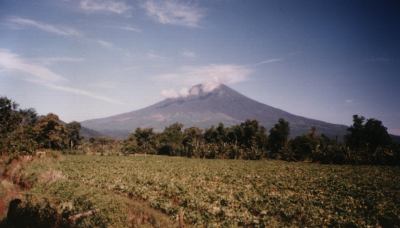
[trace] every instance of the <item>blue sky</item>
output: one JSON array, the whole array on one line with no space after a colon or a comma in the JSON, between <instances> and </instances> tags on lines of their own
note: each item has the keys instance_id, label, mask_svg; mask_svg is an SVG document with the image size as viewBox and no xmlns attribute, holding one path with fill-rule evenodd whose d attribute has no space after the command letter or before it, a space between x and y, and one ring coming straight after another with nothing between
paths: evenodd
<instances>
[{"instance_id":1,"label":"blue sky","mask_svg":"<svg viewBox=\"0 0 400 228\"><path fill-rule=\"evenodd\" d=\"M14 99L24 107L34 107L41 115L52 111L67 121L97 118L141 108L168 97L185 95L191 85L199 83L224 83L252 98L275 107L300 115L335 123L350 124L352 114L358 114L382 120L392 133L400 134L400 10L400 5L394 1L285 1L256 1L222 0L196 1L164 0L39 0L35 1L13 0L0 0L0 94Z\"/></svg>"}]
</instances>

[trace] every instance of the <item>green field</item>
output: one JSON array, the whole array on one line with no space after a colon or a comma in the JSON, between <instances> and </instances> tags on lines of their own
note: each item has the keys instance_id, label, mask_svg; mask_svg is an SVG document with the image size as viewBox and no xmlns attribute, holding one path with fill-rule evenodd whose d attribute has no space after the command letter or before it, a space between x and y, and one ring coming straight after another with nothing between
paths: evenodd
<instances>
[{"instance_id":1,"label":"green field","mask_svg":"<svg viewBox=\"0 0 400 228\"><path fill-rule=\"evenodd\" d=\"M355 225L359 226L394 225L399 223L400 209L400 171L399 167L322 165L307 163L291 163L280 161L208 160L160 156L64 156L56 161L36 161L29 165L25 171L27 178L41 171L38 183L27 193L36 198L46 197L59 204L80 208L76 211L92 208L99 210L96 220L113 227L122 227L128 224L147 224L158 226L178 225L178 217L182 217L186 225L227 226L250 225L287 226ZM89 221L81 223L82 227L95 221Z\"/></svg>"}]
</instances>

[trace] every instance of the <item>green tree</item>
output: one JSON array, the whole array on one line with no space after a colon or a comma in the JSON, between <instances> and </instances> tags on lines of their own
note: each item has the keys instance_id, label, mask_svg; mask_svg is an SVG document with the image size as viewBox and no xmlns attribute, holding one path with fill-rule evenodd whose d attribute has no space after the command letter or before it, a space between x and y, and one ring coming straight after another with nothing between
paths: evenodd
<instances>
[{"instance_id":1,"label":"green tree","mask_svg":"<svg viewBox=\"0 0 400 228\"><path fill-rule=\"evenodd\" d=\"M36 123L38 117L36 111L33 109L25 109L23 110L19 110L20 120L21 120L17 129L10 134L11 138L10 141L15 151L21 154L30 154L34 152L37 148L38 144L35 139L35 135L33 127Z\"/></svg>"},{"instance_id":2,"label":"green tree","mask_svg":"<svg viewBox=\"0 0 400 228\"><path fill-rule=\"evenodd\" d=\"M219 135L218 137L218 132L215 128L215 126L211 126L211 127L206 129L204 133L204 138L206 143L217 143L218 141Z\"/></svg>"},{"instance_id":3,"label":"green tree","mask_svg":"<svg viewBox=\"0 0 400 228\"><path fill-rule=\"evenodd\" d=\"M242 128L240 125L233 125L235 126L231 126L227 131L226 137L230 148L228 148L229 152L228 156L230 159L234 159L243 158L241 157L245 154L241 152L245 151L244 150L244 148L242 145L242 140L244 133L243 129Z\"/></svg>"},{"instance_id":4,"label":"green tree","mask_svg":"<svg viewBox=\"0 0 400 228\"><path fill-rule=\"evenodd\" d=\"M143 128L137 128L134 133L135 139L136 137L137 144L141 152L148 153L153 153L155 152L156 142L156 134L154 133L152 128L147 128L141 129Z\"/></svg>"},{"instance_id":5,"label":"green tree","mask_svg":"<svg viewBox=\"0 0 400 228\"><path fill-rule=\"evenodd\" d=\"M15 130L16 130L21 120L20 116L17 111L18 105L19 104L17 104L6 97L0 97L0 154L9 153L10 147L9 142L10 144L11 133Z\"/></svg>"},{"instance_id":6,"label":"green tree","mask_svg":"<svg viewBox=\"0 0 400 228\"><path fill-rule=\"evenodd\" d=\"M388 147L392 142L392 140L388 132L387 133L387 128L383 125L381 121L374 119L368 119L366 123L365 122L364 130L365 142L367 143L367 147L369 151L374 152L379 147Z\"/></svg>"},{"instance_id":7,"label":"green tree","mask_svg":"<svg viewBox=\"0 0 400 228\"><path fill-rule=\"evenodd\" d=\"M184 138L183 131L183 125L179 123L175 123L165 128L163 132L161 133L159 137L160 143L159 153L161 154L168 155L180 155L183 150L183 145L182 143Z\"/></svg>"},{"instance_id":8,"label":"green tree","mask_svg":"<svg viewBox=\"0 0 400 228\"><path fill-rule=\"evenodd\" d=\"M347 147L348 146L353 150L358 150L362 149L365 145L366 141L364 140L366 139L364 130L365 126L364 125L365 119L363 116L353 115L353 125L348 128L347 131L349 132L345 137Z\"/></svg>"},{"instance_id":9,"label":"green tree","mask_svg":"<svg viewBox=\"0 0 400 228\"><path fill-rule=\"evenodd\" d=\"M317 140L312 138L308 135L301 135L303 136L298 136L292 140L290 142L290 149L294 156L287 159L301 160L304 160L311 159L313 154L317 148L318 142Z\"/></svg>"},{"instance_id":10,"label":"green tree","mask_svg":"<svg viewBox=\"0 0 400 228\"><path fill-rule=\"evenodd\" d=\"M6 135L15 130L21 121L21 117L18 112L17 107L18 109L18 104L14 102L6 97L0 97L0 137L6 137Z\"/></svg>"},{"instance_id":11,"label":"green tree","mask_svg":"<svg viewBox=\"0 0 400 228\"><path fill-rule=\"evenodd\" d=\"M21 153L30 153L34 152L37 146L32 129L32 127L35 123L37 119L37 115L34 109L26 109L24 110L18 109L18 104L14 102L6 97L0 97L0 154Z\"/></svg>"},{"instance_id":12,"label":"green tree","mask_svg":"<svg viewBox=\"0 0 400 228\"><path fill-rule=\"evenodd\" d=\"M387 131L387 128L383 125L381 121L372 118L367 120L363 116L353 115L353 125L348 128L348 133L345 137L346 144L351 150L351 158L354 162L369 163L375 163L382 159L378 157L385 156L386 152L384 151L390 150L391 142L391 138Z\"/></svg>"},{"instance_id":13,"label":"green tree","mask_svg":"<svg viewBox=\"0 0 400 228\"><path fill-rule=\"evenodd\" d=\"M200 157L200 150L204 143L202 131L200 128L195 127L191 127L184 130L182 143L184 147L186 156L189 157L195 156L196 157Z\"/></svg>"},{"instance_id":14,"label":"green tree","mask_svg":"<svg viewBox=\"0 0 400 228\"><path fill-rule=\"evenodd\" d=\"M281 119L283 118L279 119L278 123L274 125L274 126L270 131L269 139L268 142L268 146L271 151L271 155L274 156L281 152L282 149L287 146L287 143L290 131L289 123L283 119Z\"/></svg>"},{"instance_id":15,"label":"green tree","mask_svg":"<svg viewBox=\"0 0 400 228\"><path fill-rule=\"evenodd\" d=\"M81 139L80 134L81 124L75 121L72 122L65 125L67 136L68 141L69 149L76 149L76 148L79 144Z\"/></svg>"},{"instance_id":16,"label":"green tree","mask_svg":"<svg viewBox=\"0 0 400 228\"><path fill-rule=\"evenodd\" d=\"M131 133L128 137L128 138L123 141L122 146L122 152L125 154L130 154L135 153L137 152L139 147L138 146L137 140L134 133Z\"/></svg>"},{"instance_id":17,"label":"green tree","mask_svg":"<svg viewBox=\"0 0 400 228\"><path fill-rule=\"evenodd\" d=\"M265 154L267 143L267 138L266 129L262 126L261 126L257 120L247 120L240 124L239 129L235 131L238 133L237 138L239 139L239 143L241 147L246 149L246 154L245 158L250 159L258 159Z\"/></svg>"},{"instance_id":18,"label":"green tree","mask_svg":"<svg viewBox=\"0 0 400 228\"><path fill-rule=\"evenodd\" d=\"M242 145L249 148L255 144L258 148L265 148L267 141L266 129L262 126L261 126L257 120L246 120L245 122L240 124L241 134L240 141L241 145Z\"/></svg>"},{"instance_id":19,"label":"green tree","mask_svg":"<svg viewBox=\"0 0 400 228\"><path fill-rule=\"evenodd\" d=\"M58 149L63 149L67 148L67 140L68 136L64 125L59 119L57 115L50 113L47 115L39 118L34 127L35 137L36 135L36 140L41 148Z\"/></svg>"}]
</instances>

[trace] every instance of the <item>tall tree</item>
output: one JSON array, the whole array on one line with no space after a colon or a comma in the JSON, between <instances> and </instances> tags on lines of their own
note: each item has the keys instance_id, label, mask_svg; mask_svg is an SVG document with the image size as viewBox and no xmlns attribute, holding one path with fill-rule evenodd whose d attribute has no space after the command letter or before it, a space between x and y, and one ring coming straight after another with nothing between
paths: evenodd
<instances>
[{"instance_id":1,"label":"tall tree","mask_svg":"<svg viewBox=\"0 0 400 228\"><path fill-rule=\"evenodd\" d=\"M163 132L160 135L160 142L161 146L159 151L161 154L174 155L179 155L182 151L183 144L182 146L183 138L183 125L179 123L175 123L165 128Z\"/></svg>"},{"instance_id":2,"label":"tall tree","mask_svg":"<svg viewBox=\"0 0 400 228\"><path fill-rule=\"evenodd\" d=\"M290 131L289 122L281 118L282 119L279 119L278 123L274 125L274 126L270 131L268 146L271 151L272 154L275 155L280 152L283 148L287 146L287 143Z\"/></svg>"},{"instance_id":3,"label":"tall tree","mask_svg":"<svg viewBox=\"0 0 400 228\"><path fill-rule=\"evenodd\" d=\"M148 152L152 153L154 152L156 144L156 134L154 133L152 128L147 128L141 129L143 128L137 128L135 131L134 135L136 139L138 147L143 151L141 152L148 153Z\"/></svg>"},{"instance_id":4,"label":"tall tree","mask_svg":"<svg viewBox=\"0 0 400 228\"><path fill-rule=\"evenodd\" d=\"M64 125L59 119L57 115L50 113L47 115L39 118L37 122L34 127L34 131L36 136L36 139L40 147L44 148L55 149L65 149L67 146L67 133Z\"/></svg>"},{"instance_id":5,"label":"tall tree","mask_svg":"<svg viewBox=\"0 0 400 228\"><path fill-rule=\"evenodd\" d=\"M184 147L186 152L186 156L190 157L195 156L200 156L199 151L203 143L203 139L202 130L199 128L195 127L191 127L184 130L184 135L182 143Z\"/></svg>"},{"instance_id":6,"label":"tall tree","mask_svg":"<svg viewBox=\"0 0 400 228\"><path fill-rule=\"evenodd\" d=\"M363 116L353 115L353 125L348 128L347 130L349 133L345 136L346 144L353 150L358 150L362 149L363 146L365 146L365 129L364 131L365 126L364 125L365 119Z\"/></svg>"},{"instance_id":7,"label":"tall tree","mask_svg":"<svg viewBox=\"0 0 400 228\"><path fill-rule=\"evenodd\" d=\"M383 125L381 121L372 118L365 121L365 119L363 116L353 115L353 125L348 128L348 134L345 136L346 144L351 150L351 157L353 162L372 163L376 163L384 157L387 157L385 150L390 150L390 147L392 139L391 138L387 131L387 128ZM387 161L387 158L383 159Z\"/></svg>"},{"instance_id":8,"label":"tall tree","mask_svg":"<svg viewBox=\"0 0 400 228\"><path fill-rule=\"evenodd\" d=\"M78 122L74 121L65 125L66 129L68 141L69 147L71 149L75 149L79 143L81 139L80 134L81 124Z\"/></svg>"},{"instance_id":9,"label":"tall tree","mask_svg":"<svg viewBox=\"0 0 400 228\"><path fill-rule=\"evenodd\" d=\"M367 145L367 149L372 152L373 152L379 147L386 147L390 145L392 141L392 140L388 132L387 133L387 128L383 125L381 121L374 119L368 119L366 123L365 122L364 131L365 141Z\"/></svg>"},{"instance_id":10,"label":"tall tree","mask_svg":"<svg viewBox=\"0 0 400 228\"><path fill-rule=\"evenodd\" d=\"M345 137L347 145L353 150L367 150L371 152L375 151L379 147L385 147L391 144L391 138L385 126L383 126L382 122L378 120L372 118L365 121L365 119L363 116L353 115L353 125L348 128L348 133Z\"/></svg>"},{"instance_id":11,"label":"tall tree","mask_svg":"<svg viewBox=\"0 0 400 228\"><path fill-rule=\"evenodd\" d=\"M6 97L0 97L0 138L4 138L8 136L6 135L15 130L21 121L21 117L18 112L17 107L18 109L18 104L17 104L11 100Z\"/></svg>"},{"instance_id":12,"label":"tall tree","mask_svg":"<svg viewBox=\"0 0 400 228\"><path fill-rule=\"evenodd\" d=\"M263 148L266 146L267 140L266 129L262 126L261 126L257 120L246 120L246 121L240 124L241 132L241 141L240 139L241 145L251 148L250 147L255 145L259 148Z\"/></svg>"},{"instance_id":13,"label":"tall tree","mask_svg":"<svg viewBox=\"0 0 400 228\"><path fill-rule=\"evenodd\" d=\"M37 115L34 109L28 109L24 110L18 109L18 105L14 102L6 97L0 97L0 153L31 153L35 150L37 145L33 134L32 127L35 123L37 119Z\"/></svg>"},{"instance_id":14,"label":"tall tree","mask_svg":"<svg viewBox=\"0 0 400 228\"><path fill-rule=\"evenodd\" d=\"M129 154L137 152L139 147L138 146L137 140L135 136L135 133L131 133L128 137L128 138L123 141L122 146L122 152L126 154Z\"/></svg>"}]
</instances>

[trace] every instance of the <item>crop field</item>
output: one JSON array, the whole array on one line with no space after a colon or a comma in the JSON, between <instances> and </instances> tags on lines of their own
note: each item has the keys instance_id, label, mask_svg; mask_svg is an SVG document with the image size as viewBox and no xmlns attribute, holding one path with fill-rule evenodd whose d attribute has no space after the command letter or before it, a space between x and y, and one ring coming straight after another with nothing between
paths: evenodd
<instances>
[{"instance_id":1,"label":"crop field","mask_svg":"<svg viewBox=\"0 0 400 228\"><path fill-rule=\"evenodd\" d=\"M90 206L99 210L99 219L111 227L125 226L130 208L150 208L146 211L139 212L152 214L153 225L160 226L176 225L180 219L188 226L244 226L248 225L273 226L316 226L327 225L388 226L399 225L400 217L400 171L399 167L369 166L343 166L302 163L291 163L279 161L207 160L160 156L93 156L77 155L73 156L64 156L47 167L54 174L29 191L30 195L51 197L61 204L78 203L83 200L90 201ZM31 164L30 170L43 169L43 163Z\"/></svg>"}]
</instances>

